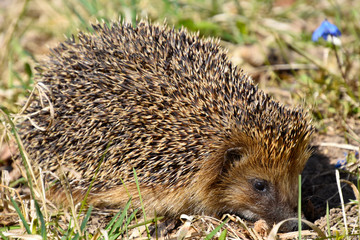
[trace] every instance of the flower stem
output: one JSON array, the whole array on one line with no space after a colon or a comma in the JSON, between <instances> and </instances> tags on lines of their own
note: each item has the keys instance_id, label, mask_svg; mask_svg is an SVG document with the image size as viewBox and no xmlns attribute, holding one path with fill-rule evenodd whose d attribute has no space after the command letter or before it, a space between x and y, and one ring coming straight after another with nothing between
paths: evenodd
<instances>
[{"instance_id":1,"label":"flower stem","mask_svg":"<svg viewBox=\"0 0 360 240\"><path fill-rule=\"evenodd\" d=\"M338 67L343 78L345 82L347 82L346 79L346 75L344 70L343 69L340 58L338 52L338 50L336 46L333 41L331 41L332 43L332 47L335 53L336 58L338 66Z\"/></svg>"}]
</instances>

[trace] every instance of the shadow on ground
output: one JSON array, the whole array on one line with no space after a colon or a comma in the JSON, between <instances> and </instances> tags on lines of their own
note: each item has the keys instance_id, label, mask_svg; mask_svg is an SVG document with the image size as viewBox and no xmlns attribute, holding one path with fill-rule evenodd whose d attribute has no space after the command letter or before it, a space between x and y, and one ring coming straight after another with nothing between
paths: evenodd
<instances>
[{"instance_id":1,"label":"shadow on ground","mask_svg":"<svg viewBox=\"0 0 360 240\"><path fill-rule=\"evenodd\" d=\"M328 201L329 208L336 208L341 206L340 198L335 175L335 164L331 163L329 156L322 154L318 147L314 146L313 149L313 153L306 165L302 175L302 209L304 214L307 219L313 222L326 215L326 206ZM352 188L347 183L341 183L344 202L346 203L355 198ZM345 179L354 182L356 185L356 178L346 171L340 170L340 179Z\"/></svg>"}]
</instances>

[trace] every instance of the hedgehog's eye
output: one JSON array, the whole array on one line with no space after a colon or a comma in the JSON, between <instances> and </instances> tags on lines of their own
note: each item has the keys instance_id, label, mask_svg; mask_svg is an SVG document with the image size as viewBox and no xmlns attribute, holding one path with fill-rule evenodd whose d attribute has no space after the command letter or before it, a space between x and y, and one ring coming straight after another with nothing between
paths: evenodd
<instances>
[{"instance_id":1,"label":"hedgehog's eye","mask_svg":"<svg viewBox=\"0 0 360 240\"><path fill-rule=\"evenodd\" d=\"M268 184L266 180L258 179L254 179L252 182L252 184L255 190L259 192L266 192L268 189Z\"/></svg>"}]
</instances>

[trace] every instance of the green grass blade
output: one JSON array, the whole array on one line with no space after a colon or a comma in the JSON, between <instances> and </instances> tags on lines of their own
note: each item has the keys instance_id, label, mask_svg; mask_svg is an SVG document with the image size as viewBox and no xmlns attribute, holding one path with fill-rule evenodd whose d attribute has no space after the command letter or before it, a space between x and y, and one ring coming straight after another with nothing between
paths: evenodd
<instances>
[{"instance_id":1,"label":"green grass blade","mask_svg":"<svg viewBox=\"0 0 360 240\"><path fill-rule=\"evenodd\" d=\"M124 231L127 235L128 231L128 226L129 226L131 221L136 217L136 213L138 212L138 209L134 210L133 212L127 220L127 222L126 222Z\"/></svg>"},{"instance_id":2,"label":"green grass blade","mask_svg":"<svg viewBox=\"0 0 360 240\"><path fill-rule=\"evenodd\" d=\"M147 222L146 217L145 209L143 203L140 190L139 184L135 168L133 168L133 171L136 184L139 196L139 198L141 206L143 213L144 218L144 222ZM148 238L150 239L150 232L147 225L145 223L145 226Z\"/></svg>"},{"instance_id":3,"label":"green grass blade","mask_svg":"<svg viewBox=\"0 0 360 240\"><path fill-rule=\"evenodd\" d=\"M138 11L137 7L138 5L138 0L131 0L130 4L131 6L131 18L133 26L136 26L137 24L136 20L136 16Z\"/></svg>"},{"instance_id":4,"label":"green grass blade","mask_svg":"<svg viewBox=\"0 0 360 240\"><path fill-rule=\"evenodd\" d=\"M94 206L90 206L85 216L85 217L82 222L80 228L82 234L90 217L93 207Z\"/></svg>"},{"instance_id":5,"label":"green grass blade","mask_svg":"<svg viewBox=\"0 0 360 240\"><path fill-rule=\"evenodd\" d=\"M220 235L219 240L225 240L226 238L227 233L227 229L224 229L224 231L222 231Z\"/></svg>"},{"instance_id":6,"label":"green grass blade","mask_svg":"<svg viewBox=\"0 0 360 240\"><path fill-rule=\"evenodd\" d=\"M119 211L111 220L105 228L105 230L108 230L113 229L111 228L120 214L121 214L122 210L119 210Z\"/></svg>"},{"instance_id":7,"label":"green grass blade","mask_svg":"<svg viewBox=\"0 0 360 240\"><path fill-rule=\"evenodd\" d=\"M27 182L26 178L22 177L18 179L13 182L12 181L9 185L10 188L13 188L19 184L24 184L24 186Z\"/></svg>"},{"instance_id":8,"label":"green grass blade","mask_svg":"<svg viewBox=\"0 0 360 240\"><path fill-rule=\"evenodd\" d=\"M135 218L136 214L138 211L138 209L135 209L128 219L126 225L127 227L131 221Z\"/></svg>"},{"instance_id":9,"label":"green grass blade","mask_svg":"<svg viewBox=\"0 0 360 240\"><path fill-rule=\"evenodd\" d=\"M109 232L109 235L111 235L114 231L115 230L119 228L119 227L123 225L123 222L126 214L130 206L131 200L132 199L129 199L119 218Z\"/></svg>"},{"instance_id":10,"label":"green grass blade","mask_svg":"<svg viewBox=\"0 0 360 240\"><path fill-rule=\"evenodd\" d=\"M21 220L25 228L27 233L30 234L31 234L31 231L29 226L25 219L25 218L21 212L21 211L18 206L17 204L11 196L10 199L13 205Z\"/></svg>"},{"instance_id":11,"label":"green grass blade","mask_svg":"<svg viewBox=\"0 0 360 240\"><path fill-rule=\"evenodd\" d=\"M136 209L130 216L127 220L125 224L124 225L123 229L119 232L113 235L113 237L112 235L110 239L112 240L114 239L118 239L119 236L124 233L128 233L127 232L129 228L128 227L130 223L135 217L136 214L138 210Z\"/></svg>"},{"instance_id":12,"label":"green grass blade","mask_svg":"<svg viewBox=\"0 0 360 240\"><path fill-rule=\"evenodd\" d=\"M46 229L46 227L43 215L41 211L40 212L40 208L36 200L34 200L36 211L37 216L40 220L41 226L41 235L44 240L48 239L47 238Z\"/></svg>"},{"instance_id":13,"label":"green grass blade","mask_svg":"<svg viewBox=\"0 0 360 240\"><path fill-rule=\"evenodd\" d=\"M74 232L74 228L72 227L72 223L73 219L70 218L70 221L69 221L67 229L63 232L63 237L60 239L65 240L72 239L70 238Z\"/></svg>"},{"instance_id":14,"label":"green grass blade","mask_svg":"<svg viewBox=\"0 0 360 240\"><path fill-rule=\"evenodd\" d=\"M5 228L0 228L0 238L6 240L10 239L3 235L3 233L1 232L6 231ZM3 230L4 229L4 230Z\"/></svg>"},{"instance_id":15,"label":"green grass blade","mask_svg":"<svg viewBox=\"0 0 360 240\"><path fill-rule=\"evenodd\" d=\"M93 177L86 193L83 200L82 199L81 206L79 212L79 217L81 213L86 204L86 202L87 198L90 193L92 187L96 179L99 172L101 166L109 149L111 142L109 142L102 156L101 157L100 161L95 171L95 173Z\"/></svg>"},{"instance_id":16,"label":"green grass blade","mask_svg":"<svg viewBox=\"0 0 360 240\"><path fill-rule=\"evenodd\" d=\"M209 240L213 238L218 231L220 231L220 230L229 220L227 217L224 222L223 222L217 227L209 234L205 237L205 240Z\"/></svg>"},{"instance_id":17,"label":"green grass blade","mask_svg":"<svg viewBox=\"0 0 360 240\"><path fill-rule=\"evenodd\" d=\"M109 237L110 240L114 240L119 238L118 237L124 232L122 231L121 231L117 233L114 233L114 235L110 236Z\"/></svg>"},{"instance_id":18,"label":"green grass blade","mask_svg":"<svg viewBox=\"0 0 360 240\"><path fill-rule=\"evenodd\" d=\"M80 237L79 233L76 233L74 237L73 236L72 240L78 240Z\"/></svg>"},{"instance_id":19,"label":"green grass blade","mask_svg":"<svg viewBox=\"0 0 360 240\"><path fill-rule=\"evenodd\" d=\"M72 1L67 0L65 1L64 1L67 7L71 12L73 14L77 17L80 22L81 22L82 26L88 27L89 26L88 23L82 15L77 11L75 6L70 2Z\"/></svg>"},{"instance_id":20,"label":"green grass blade","mask_svg":"<svg viewBox=\"0 0 360 240\"><path fill-rule=\"evenodd\" d=\"M148 220L145 222L139 223L128 227L129 230L136 228L140 226L147 225L155 222L154 219L150 219L152 220ZM165 217L158 217L157 220L161 220Z\"/></svg>"},{"instance_id":21,"label":"green grass blade","mask_svg":"<svg viewBox=\"0 0 360 240\"><path fill-rule=\"evenodd\" d=\"M93 4L86 0L79 0L79 1L81 4L86 10L90 15L96 15L98 11L97 10L95 6Z\"/></svg>"}]
</instances>

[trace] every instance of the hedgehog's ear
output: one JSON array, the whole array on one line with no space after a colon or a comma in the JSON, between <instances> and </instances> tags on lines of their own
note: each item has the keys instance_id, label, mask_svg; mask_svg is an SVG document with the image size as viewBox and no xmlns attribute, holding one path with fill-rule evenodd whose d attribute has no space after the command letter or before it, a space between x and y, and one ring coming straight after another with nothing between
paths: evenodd
<instances>
[{"instance_id":1,"label":"hedgehog's ear","mask_svg":"<svg viewBox=\"0 0 360 240\"><path fill-rule=\"evenodd\" d=\"M232 163L236 161L240 161L242 159L243 153L243 148L239 147L233 147L235 148L230 148L225 151L224 158L225 162L224 166L228 166L232 164Z\"/></svg>"},{"instance_id":2,"label":"hedgehog's ear","mask_svg":"<svg viewBox=\"0 0 360 240\"><path fill-rule=\"evenodd\" d=\"M226 175L233 165L237 162L241 162L243 158L244 150L242 147L234 147L226 150L224 153L222 165L220 167L219 175Z\"/></svg>"}]
</instances>

